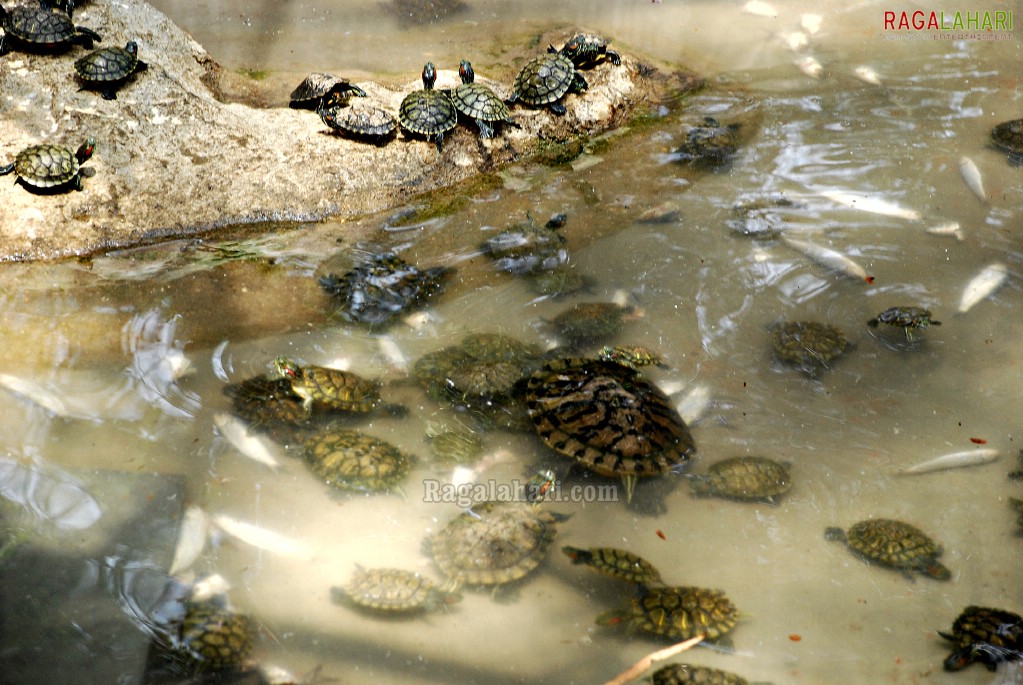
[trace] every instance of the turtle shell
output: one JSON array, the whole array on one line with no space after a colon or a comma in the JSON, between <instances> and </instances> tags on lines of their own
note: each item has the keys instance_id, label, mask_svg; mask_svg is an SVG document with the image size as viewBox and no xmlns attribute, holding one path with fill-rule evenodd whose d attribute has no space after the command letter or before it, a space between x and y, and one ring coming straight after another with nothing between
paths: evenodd
<instances>
[{"instance_id":1,"label":"turtle shell","mask_svg":"<svg viewBox=\"0 0 1023 685\"><path fill-rule=\"evenodd\" d=\"M81 190L81 164L90 158L95 146L95 139L89 138L75 153L62 146L45 144L28 147L18 154L14 163L0 169L0 175L14 171L23 183L36 188L47 189L69 185Z\"/></svg>"},{"instance_id":2,"label":"turtle shell","mask_svg":"<svg viewBox=\"0 0 1023 685\"><path fill-rule=\"evenodd\" d=\"M518 381L523 378L523 367L520 363L505 361L488 361L463 365L451 370L447 375L448 392L463 400L474 398L487 398L510 394Z\"/></svg>"},{"instance_id":3,"label":"turtle shell","mask_svg":"<svg viewBox=\"0 0 1023 685\"><path fill-rule=\"evenodd\" d=\"M633 308L608 302L582 302L560 313L548 322L559 338L572 347L583 346L611 339L620 334L624 326L625 316L633 312Z\"/></svg>"},{"instance_id":4,"label":"turtle shell","mask_svg":"<svg viewBox=\"0 0 1023 685\"><path fill-rule=\"evenodd\" d=\"M335 103L340 106L346 103L353 95L359 97L366 97L366 92L345 78L340 78L328 73L315 72L309 74L292 92L290 96L290 106L294 108L316 108L327 95L336 95Z\"/></svg>"},{"instance_id":5,"label":"turtle shell","mask_svg":"<svg viewBox=\"0 0 1023 685\"><path fill-rule=\"evenodd\" d=\"M433 582L417 573L405 570L389 568L369 569L358 568L345 588L331 587L332 598L337 602L345 602L361 608L387 613L411 613L437 609L444 603L449 604L458 600L457 595L440 592Z\"/></svg>"},{"instance_id":6,"label":"turtle shell","mask_svg":"<svg viewBox=\"0 0 1023 685\"><path fill-rule=\"evenodd\" d=\"M931 325L940 325L941 321L935 321L931 319L932 314L929 310L914 306L896 306L887 309L866 323L873 328L883 324L907 329L924 329Z\"/></svg>"},{"instance_id":7,"label":"turtle shell","mask_svg":"<svg viewBox=\"0 0 1023 685\"><path fill-rule=\"evenodd\" d=\"M657 353L644 347L632 345L604 346L597 355L599 359L611 361L633 368L652 365L664 367L661 356Z\"/></svg>"},{"instance_id":8,"label":"turtle shell","mask_svg":"<svg viewBox=\"0 0 1023 685\"><path fill-rule=\"evenodd\" d=\"M665 666L652 673L652 685L748 685L749 681L733 673L722 670L703 666L678 663Z\"/></svg>"},{"instance_id":9,"label":"turtle shell","mask_svg":"<svg viewBox=\"0 0 1023 685\"><path fill-rule=\"evenodd\" d=\"M531 220L506 229L488 239L481 244L481 250L495 261L496 269L518 275L523 275L552 270L566 263L569 256L565 248L566 239L560 231L547 225L537 227Z\"/></svg>"},{"instance_id":10,"label":"turtle shell","mask_svg":"<svg viewBox=\"0 0 1023 685\"><path fill-rule=\"evenodd\" d=\"M945 669L951 671L961 670L976 661L986 664L989 670L994 671L999 663L1006 661L1014 661L1023 659L1023 619L1020 615L1000 609L975 606L968 606L953 623L951 634L939 632L940 635L954 644L953 652L944 662Z\"/></svg>"},{"instance_id":11,"label":"turtle shell","mask_svg":"<svg viewBox=\"0 0 1023 685\"><path fill-rule=\"evenodd\" d=\"M858 522L845 532L838 528L828 528L825 535L828 539L846 542L852 551L866 560L903 571L909 578L911 572L921 573L940 580L948 580L952 573L936 559L942 554L942 547L920 530L912 525L897 520L878 518Z\"/></svg>"},{"instance_id":12,"label":"turtle shell","mask_svg":"<svg viewBox=\"0 0 1023 685\"><path fill-rule=\"evenodd\" d=\"M815 377L823 370L829 368L829 363L840 356L849 348L850 344L842 332L833 326L815 321L796 321L783 323L775 328L773 336L774 349L779 359L796 367L811 377Z\"/></svg>"},{"instance_id":13,"label":"turtle shell","mask_svg":"<svg viewBox=\"0 0 1023 685\"><path fill-rule=\"evenodd\" d=\"M213 602L188 602L186 612L175 651L190 662L197 671L221 671L239 668L251 652L253 645L253 626L251 620L246 616L223 609Z\"/></svg>"},{"instance_id":14,"label":"turtle shell","mask_svg":"<svg viewBox=\"0 0 1023 685\"><path fill-rule=\"evenodd\" d=\"M435 141L439 151L441 149L443 134L457 127L457 111L451 98L448 94L433 89L435 78L435 70L431 62L424 66L423 77L424 88L408 94L403 100L399 109L399 124L409 132L426 137Z\"/></svg>"},{"instance_id":15,"label":"turtle shell","mask_svg":"<svg viewBox=\"0 0 1023 685\"><path fill-rule=\"evenodd\" d=\"M138 47L136 41L129 41L124 48L116 47L101 48L77 60L74 65L76 73L86 86L101 89L105 99L116 99L116 88L136 71L146 68L145 63L138 61Z\"/></svg>"},{"instance_id":16,"label":"turtle shell","mask_svg":"<svg viewBox=\"0 0 1023 685\"><path fill-rule=\"evenodd\" d=\"M736 607L722 591L704 588L684 587L644 588L642 594L632 600L630 608L625 612L617 611L609 612L598 618L598 623L607 626L625 621L636 628L678 641L687 640L703 633L709 641L718 640L729 633L736 625L738 614Z\"/></svg>"},{"instance_id":17,"label":"turtle shell","mask_svg":"<svg viewBox=\"0 0 1023 685\"><path fill-rule=\"evenodd\" d=\"M351 137L378 140L391 136L397 128L398 124L394 116L381 108L363 105L347 107L321 107L316 110L324 124L334 130L339 131Z\"/></svg>"},{"instance_id":18,"label":"turtle shell","mask_svg":"<svg viewBox=\"0 0 1023 685\"><path fill-rule=\"evenodd\" d=\"M526 400L530 417L539 436L552 449L575 460L588 469L605 476L653 476L665 473L686 464L695 447L688 428L666 395L634 369L609 361L575 358L552 360L530 377L527 383Z\"/></svg>"},{"instance_id":19,"label":"turtle shell","mask_svg":"<svg viewBox=\"0 0 1023 685\"><path fill-rule=\"evenodd\" d=\"M8 51L8 41L12 39L24 47L40 51L50 51L57 50L73 43L78 43L91 50L94 41L100 41L101 37L89 28L75 26L69 15L40 7L21 7L0 13L0 25L5 29L5 35L0 41L0 55Z\"/></svg>"},{"instance_id":20,"label":"turtle shell","mask_svg":"<svg viewBox=\"0 0 1023 685\"><path fill-rule=\"evenodd\" d=\"M735 123L723 125L712 117L706 117L702 125L692 127L687 131L685 140L681 146L675 150L676 160L680 163L698 168L720 168L725 166L731 161L738 149L740 124Z\"/></svg>"},{"instance_id":21,"label":"turtle shell","mask_svg":"<svg viewBox=\"0 0 1023 685\"><path fill-rule=\"evenodd\" d=\"M992 143L998 148L1003 150L1009 153L1011 159L1018 161L1023 161L1023 119L1018 119L1001 123L993 127L991 134Z\"/></svg>"},{"instance_id":22,"label":"turtle shell","mask_svg":"<svg viewBox=\"0 0 1023 685\"><path fill-rule=\"evenodd\" d=\"M474 73L470 63L462 59L459 69L459 73L462 83L450 92L450 96L458 112L475 121L480 130L480 138L490 138L494 136L492 125L497 122L516 123L511 119L510 111L505 103L488 86L474 82Z\"/></svg>"},{"instance_id":23,"label":"turtle shell","mask_svg":"<svg viewBox=\"0 0 1023 685\"><path fill-rule=\"evenodd\" d=\"M559 52L571 60L576 68L591 68L606 60L617 66L621 64L621 59L619 53L608 49L609 41L597 35L581 33L569 38Z\"/></svg>"},{"instance_id":24,"label":"turtle shell","mask_svg":"<svg viewBox=\"0 0 1023 685\"><path fill-rule=\"evenodd\" d=\"M472 509L461 514L429 539L427 545L439 569L455 583L476 586L492 586L506 584L523 578L539 566L556 533L556 523L566 517L535 508L526 502L508 501L488 501L472 505Z\"/></svg>"},{"instance_id":25,"label":"turtle shell","mask_svg":"<svg viewBox=\"0 0 1023 685\"><path fill-rule=\"evenodd\" d=\"M533 58L527 62L517 76L514 83L514 100L520 101L529 106L536 107L550 105L559 101L571 90L585 90L586 82L578 74L571 60L560 53L549 53Z\"/></svg>"},{"instance_id":26,"label":"turtle shell","mask_svg":"<svg viewBox=\"0 0 1023 685\"><path fill-rule=\"evenodd\" d=\"M395 489L408 474L413 464L413 458L405 454L386 441L353 430L331 430L314 436L305 442L305 456L314 473L323 479L327 484L340 489L374 492Z\"/></svg>"},{"instance_id":27,"label":"turtle shell","mask_svg":"<svg viewBox=\"0 0 1023 685\"><path fill-rule=\"evenodd\" d=\"M660 573L652 564L641 557L625 550L607 547L600 547L588 549L582 549L564 545L561 550L576 564L584 564L604 575L629 582L647 585L661 583Z\"/></svg>"},{"instance_id":28,"label":"turtle shell","mask_svg":"<svg viewBox=\"0 0 1023 685\"><path fill-rule=\"evenodd\" d=\"M309 408L320 407L325 409L348 412L370 412L380 404L379 384L348 371L313 365L298 366L282 355L275 360L275 368L280 375L290 381L292 391L304 399Z\"/></svg>"},{"instance_id":29,"label":"turtle shell","mask_svg":"<svg viewBox=\"0 0 1023 685\"><path fill-rule=\"evenodd\" d=\"M788 464L780 463L764 457L754 456L744 456L722 460L710 466L706 475L692 475L691 486L695 495L712 495L746 501L765 501L773 504L792 487Z\"/></svg>"},{"instance_id":30,"label":"turtle shell","mask_svg":"<svg viewBox=\"0 0 1023 685\"><path fill-rule=\"evenodd\" d=\"M581 274L565 265L561 265L551 270L532 274L528 282L530 290L535 294L556 299L582 291L587 292L592 289L594 282L591 277Z\"/></svg>"},{"instance_id":31,"label":"turtle shell","mask_svg":"<svg viewBox=\"0 0 1023 685\"><path fill-rule=\"evenodd\" d=\"M292 389L292 382L288 379L282 378L272 379L260 376L250 378L235 384L230 384L224 387L224 394L231 398L234 412L239 417L255 425L272 425L286 423L292 424L301 422L308 418L308 413L304 407L302 398L295 394Z\"/></svg>"}]
</instances>

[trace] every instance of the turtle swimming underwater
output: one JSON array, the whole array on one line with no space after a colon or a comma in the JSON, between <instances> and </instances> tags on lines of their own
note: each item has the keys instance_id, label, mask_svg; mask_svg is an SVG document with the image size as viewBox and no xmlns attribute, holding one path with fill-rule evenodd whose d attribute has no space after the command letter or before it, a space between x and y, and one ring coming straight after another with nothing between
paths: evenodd
<instances>
[{"instance_id":1,"label":"turtle swimming underwater","mask_svg":"<svg viewBox=\"0 0 1023 685\"><path fill-rule=\"evenodd\" d=\"M721 170L729 164L738 150L740 124L735 123L722 125L717 119L707 116L702 125L691 127L686 133L686 140L673 152L678 163L701 169Z\"/></svg>"},{"instance_id":2,"label":"turtle swimming underwater","mask_svg":"<svg viewBox=\"0 0 1023 685\"><path fill-rule=\"evenodd\" d=\"M395 491L411 470L414 459L386 441L352 430L331 430L327 429L304 441L305 456L314 473L331 486L341 489L368 492Z\"/></svg>"},{"instance_id":3,"label":"turtle swimming underwater","mask_svg":"<svg viewBox=\"0 0 1023 685\"><path fill-rule=\"evenodd\" d=\"M605 612L597 618L597 624L608 626L624 623L630 629L636 628L677 641L687 640L701 634L705 635L705 639L713 642L725 637L735 627L738 617L737 608L722 591L695 587L666 587L650 588L640 585L640 594L632 599L628 609Z\"/></svg>"},{"instance_id":4,"label":"turtle swimming underwater","mask_svg":"<svg viewBox=\"0 0 1023 685\"><path fill-rule=\"evenodd\" d=\"M515 79L512 96L506 101L509 106L518 101L533 108L546 107L557 115L564 115L567 111L561 100L569 93L582 93L589 87L585 79L577 70L569 58L556 51L533 58L526 63Z\"/></svg>"},{"instance_id":5,"label":"turtle swimming underwater","mask_svg":"<svg viewBox=\"0 0 1023 685\"><path fill-rule=\"evenodd\" d=\"M462 83L450 92L450 96L458 112L469 119L473 120L478 127L481 138L494 138L494 124L503 123L516 127L520 127L511 117L507 106L488 86L474 82L475 76L471 64L466 60L461 60L459 68L459 75Z\"/></svg>"},{"instance_id":6,"label":"turtle swimming underwater","mask_svg":"<svg viewBox=\"0 0 1023 685\"><path fill-rule=\"evenodd\" d=\"M711 465L705 475L690 475L690 483L693 493L697 495L711 495L745 501L761 501L774 504L791 488L789 465L758 456L744 456L722 460Z\"/></svg>"},{"instance_id":7,"label":"turtle swimming underwater","mask_svg":"<svg viewBox=\"0 0 1023 685\"><path fill-rule=\"evenodd\" d=\"M456 593L443 592L431 581L417 573L400 569L386 568L365 569L359 566L345 587L331 587L331 597L337 603L344 603L360 608L388 614L409 614L434 611L446 605L453 604L462 598Z\"/></svg>"},{"instance_id":8,"label":"turtle swimming underwater","mask_svg":"<svg viewBox=\"0 0 1023 685\"><path fill-rule=\"evenodd\" d=\"M315 406L333 410L358 413L371 411L381 404L378 383L363 378L352 372L312 365L300 366L282 354L274 359L274 367L277 374L290 381L292 392L302 398L305 411L310 415Z\"/></svg>"},{"instance_id":9,"label":"turtle swimming underwater","mask_svg":"<svg viewBox=\"0 0 1023 685\"><path fill-rule=\"evenodd\" d=\"M562 550L574 564L583 564L608 577L646 585L661 583L660 573L652 564L641 557L625 550L607 547L601 547L586 549L564 546Z\"/></svg>"},{"instance_id":10,"label":"turtle swimming underwater","mask_svg":"<svg viewBox=\"0 0 1023 685\"><path fill-rule=\"evenodd\" d=\"M569 256L565 248L566 239L559 229L565 224L564 215L556 215L542 226L536 226L531 218L527 217L527 221L512 226L489 238L480 245L481 250L495 261L496 269L517 275L523 275L550 271L566 263Z\"/></svg>"},{"instance_id":11,"label":"turtle swimming underwater","mask_svg":"<svg viewBox=\"0 0 1023 685\"><path fill-rule=\"evenodd\" d=\"M0 176L15 172L20 183L28 189L38 192L57 192L67 187L82 190L81 178L86 170L80 166L92 156L96 143L95 138L90 137L73 153L65 147L47 144L33 146L26 148L19 153L13 163L0 167Z\"/></svg>"},{"instance_id":12,"label":"turtle swimming underwater","mask_svg":"<svg viewBox=\"0 0 1023 685\"><path fill-rule=\"evenodd\" d=\"M315 109L328 99L333 100L333 106L339 107L348 103L352 97L366 97L367 93L363 89L344 78L340 78L328 73L315 72L308 75L293 91L290 95L289 107L299 109Z\"/></svg>"},{"instance_id":13,"label":"turtle swimming underwater","mask_svg":"<svg viewBox=\"0 0 1023 685\"><path fill-rule=\"evenodd\" d=\"M102 40L99 34L88 28L74 25L69 14L52 11L44 7L33 8L19 7L8 11L0 6L0 26L5 33L0 39L0 55L6 54L13 46L29 51L42 52L57 52L65 49L74 44L81 45L87 49L92 49L94 41L98 42Z\"/></svg>"},{"instance_id":14,"label":"turtle swimming underwater","mask_svg":"<svg viewBox=\"0 0 1023 685\"><path fill-rule=\"evenodd\" d=\"M853 552L868 562L874 562L900 571L908 578L913 579L912 573L920 573L939 580L949 580L952 573L937 560L942 553L942 547L916 527L897 520L879 518L861 521L855 524L847 531L834 527L826 528L825 535L826 539L846 543Z\"/></svg>"},{"instance_id":15,"label":"turtle swimming underwater","mask_svg":"<svg viewBox=\"0 0 1023 685\"><path fill-rule=\"evenodd\" d=\"M594 343L601 343L617 336L623 329L627 317L636 313L632 306L624 306L611 302L581 302L561 312L552 319L547 322L558 337L570 348L582 347Z\"/></svg>"},{"instance_id":16,"label":"turtle swimming underwater","mask_svg":"<svg viewBox=\"0 0 1023 685\"><path fill-rule=\"evenodd\" d=\"M923 330L930 325L939 326L942 322L931 319L932 314L929 310L914 306L895 306L885 310L876 317L867 322L868 326L875 328L881 324L903 328L907 339L912 340L913 336L912 331L916 329Z\"/></svg>"},{"instance_id":17,"label":"turtle swimming underwater","mask_svg":"<svg viewBox=\"0 0 1023 685\"><path fill-rule=\"evenodd\" d=\"M663 667L654 672L651 677L653 685L749 685L749 681L733 673L709 667L682 663L675 663Z\"/></svg>"},{"instance_id":18,"label":"turtle swimming underwater","mask_svg":"<svg viewBox=\"0 0 1023 685\"><path fill-rule=\"evenodd\" d=\"M662 368L667 368L659 354L642 346L630 345L618 345L614 346L604 346L598 353L597 358L615 362L633 368L652 365Z\"/></svg>"},{"instance_id":19,"label":"turtle swimming underwater","mask_svg":"<svg viewBox=\"0 0 1023 685\"><path fill-rule=\"evenodd\" d=\"M1023 618L1019 615L1005 610L975 606L968 606L953 623L951 634L939 631L939 635L955 644L953 651L944 661L944 668L949 671L960 671L975 662L984 663L989 670L994 671L1000 662L1023 660Z\"/></svg>"},{"instance_id":20,"label":"turtle swimming underwater","mask_svg":"<svg viewBox=\"0 0 1023 685\"><path fill-rule=\"evenodd\" d=\"M112 100L116 99L116 92L134 72L146 70L149 66L138 58L138 44L134 41L129 41L124 48L110 47L99 49L77 60L74 65L75 71L84 84L82 89L94 89L101 91L103 99Z\"/></svg>"},{"instance_id":21,"label":"turtle swimming underwater","mask_svg":"<svg viewBox=\"0 0 1023 685\"><path fill-rule=\"evenodd\" d=\"M608 48L610 41L594 34L577 34L569 39L559 51L552 46L548 48L548 52L558 52L571 60L577 69L591 69L605 60L616 66L621 65L621 58L618 53Z\"/></svg>"},{"instance_id":22,"label":"turtle swimming underwater","mask_svg":"<svg viewBox=\"0 0 1023 685\"><path fill-rule=\"evenodd\" d=\"M779 359L794 366L807 375L814 378L829 367L829 363L842 355L851 345L841 331L833 326L815 321L794 321L781 323L773 331L773 342L776 355Z\"/></svg>"},{"instance_id":23,"label":"turtle swimming underwater","mask_svg":"<svg viewBox=\"0 0 1023 685\"><path fill-rule=\"evenodd\" d=\"M275 426L283 424L295 424L303 422L309 417L303 398L294 393L291 380L286 378L273 379L262 376L247 378L240 382L226 385L223 390L224 394L231 398L234 414L256 426Z\"/></svg>"},{"instance_id":24,"label":"turtle swimming underwater","mask_svg":"<svg viewBox=\"0 0 1023 685\"><path fill-rule=\"evenodd\" d=\"M197 602L190 601L186 604L184 618L177 633L166 636L170 655L187 673L203 673L231 671L242 667L253 648L253 637L255 630L252 620L246 616L226 609L212 601Z\"/></svg>"},{"instance_id":25,"label":"turtle swimming underwater","mask_svg":"<svg viewBox=\"0 0 1023 685\"><path fill-rule=\"evenodd\" d=\"M457 111L451 97L443 91L435 90L436 71L432 62L427 62L424 66L422 74L423 88L408 94L403 100L399 109L399 123L407 132L425 137L433 142L441 153L444 134L457 126Z\"/></svg>"},{"instance_id":26,"label":"turtle swimming underwater","mask_svg":"<svg viewBox=\"0 0 1023 685\"><path fill-rule=\"evenodd\" d=\"M1008 153L1009 162L1017 166L1023 164L1023 119L1019 119L1001 123L993 127L991 134L992 143L996 147Z\"/></svg>"}]
</instances>

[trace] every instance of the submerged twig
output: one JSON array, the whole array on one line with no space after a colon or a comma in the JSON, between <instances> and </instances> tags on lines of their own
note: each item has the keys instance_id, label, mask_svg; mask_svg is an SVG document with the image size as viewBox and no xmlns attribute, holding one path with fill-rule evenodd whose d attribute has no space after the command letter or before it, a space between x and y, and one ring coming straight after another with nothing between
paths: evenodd
<instances>
[{"instance_id":1,"label":"submerged twig","mask_svg":"<svg viewBox=\"0 0 1023 685\"><path fill-rule=\"evenodd\" d=\"M624 685L642 676L655 662L665 660L691 648L703 641L706 635L700 634L687 640L649 654L613 679L603 685Z\"/></svg>"}]
</instances>

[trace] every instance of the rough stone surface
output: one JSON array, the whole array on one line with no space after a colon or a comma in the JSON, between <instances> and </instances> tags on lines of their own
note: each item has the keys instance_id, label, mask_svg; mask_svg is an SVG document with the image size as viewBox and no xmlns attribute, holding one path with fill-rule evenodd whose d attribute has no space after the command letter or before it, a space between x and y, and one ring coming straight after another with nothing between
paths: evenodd
<instances>
[{"instance_id":1,"label":"rough stone surface","mask_svg":"<svg viewBox=\"0 0 1023 685\"><path fill-rule=\"evenodd\" d=\"M522 129L506 128L493 140L479 141L474 128L462 126L447 136L441 155L431 142L400 136L386 146L369 145L332 134L313 112L291 110L283 93L279 107L262 108L224 100L225 74L203 48L153 7L137 0L85 4L75 15L75 21L102 34L104 47L135 40L149 69L130 78L114 100L104 100L96 91L82 90L73 72L73 61L86 53L80 46L58 55L11 52L0 63L0 164L11 161L22 148L44 142L75 148L90 134L97 139L96 151L86 166L95 170L82 191L40 196L0 177L0 260L54 259L215 229L220 226L272 220L312 220L330 216L346 217L393 207L416 194L452 184L533 154L540 139L560 141L601 132L621 124L651 92L664 87L666 79L626 56L621 67L603 66L584 72L591 88L584 96L568 95L566 117L516 106L512 114ZM422 85L417 77L395 87L359 81L369 95L367 102L396 113L404 94ZM459 81L455 70L440 70L437 88L454 87ZM479 77L502 96L510 95L510 86ZM671 88L696 84L695 76L673 79ZM529 55L513 55L509 63L520 66ZM495 75L510 84L515 73Z\"/></svg>"}]
</instances>

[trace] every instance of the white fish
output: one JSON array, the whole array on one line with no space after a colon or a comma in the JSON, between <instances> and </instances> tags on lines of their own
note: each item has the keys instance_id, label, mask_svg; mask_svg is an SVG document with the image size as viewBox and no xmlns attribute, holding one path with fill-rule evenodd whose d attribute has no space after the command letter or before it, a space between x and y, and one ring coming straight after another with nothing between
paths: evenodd
<instances>
[{"instance_id":1,"label":"white fish","mask_svg":"<svg viewBox=\"0 0 1023 685\"><path fill-rule=\"evenodd\" d=\"M402 351L396 341L390 335L384 335L377 339L379 351L388 364L396 370L406 372L409 370L409 363L408 359Z\"/></svg>"},{"instance_id":2,"label":"white fish","mask_svg":"<svg viewBox=\"0 0 1023 685\"><path fill-rule=\"evenodd\" d=\"M834 250L783 235L782 239L785 244L798 251L820 264L832 270L849 276L856 279L869 282L868 274L862 266L846 256Z\"/></svg>"},{"instance_id":3,"label":"white fish","mask_svg":"<svg viewBox=\"0 0 1023 685\"><path fill-rule=\"evenodd\" d=\"M810 13L801 15L801 26L807 33L813 35L819 32L823 20L821 16L816 14L808 14Z\"/></svg>"},{"instance_id":4,"label":"white fish","mask_svg":"<svg viewBox=\"0 0 1023 685\"><path fill-rule=\"evenodd\" d=\"M817 59L808 55L798 59L794 63L804 74L812 78L819 79L823 73L823 66Z\"/></svg>"},{"instance_id":5,"label":"white fish","mask_svg":"<svg viewBox=\"0 0 1023 685\"><path fill-rule=\"evenodd\" d=\"M949 236L954 237L959 241L964 241L964 234L958 222L950 222L937 226L929 227L925 229L926 233L939 236Z\"/></svg>"},{"instance_id":6,"label":"white fish","mask_svg":"<svg viewBox=\"0 0 1023 685\"><path fill-rule=\"evenodd\" d=\"M213 422L222 436L241 454L276 471L280 465L281 450L276 443L265 437L251 432L246 424L234 416L221 412L214 415Z\"/></svg>"},{"instance_id":7,"label":"white fish","mask_svg":"<svg viewBox=\"0 0 1023 685\"><path fill-rule=\"evenodd\" d=\"M907 209L893 203L866 195L866 194L835 190L821 191L822 196L835 202L849 207L872 213L896 217L911 220L918 220L922 218L920 213L914 210Z\"/></svg>"},{"instance_id":8,"label":"white fish","mask_svg":"<svg viewBox=\"0 0 1023 685\"><path fill-rule=\"evenodd\" d=\"M401 319L409 328L417 331L421 330L429 324L433 322L433 318L429 312L423 311L418 311L407 315Z\"/></svg>"},{"instance_id":9,"label":"white fish","mask_svg":"<svg viewBox=\"0 0 1023 685\"><path fill-rule=\"evenodd\" d=\"M967 312L978 303L992 294L1004 283L1008 276L1008 267L1003 263L992 263L983 269L969 282L963 292L958 310L961 314Z\"/></svg>"},{"instance_id":10,"label":"white fish","mask_svg":"<svg viewBox=\"0 0 1023 685\"><path fill-rule=\"evenodd\" d=\"M60 396L37 382L7 374L0 374L0 385L12 393L30 401L59 417L65 418L77 416L66 404Z\"/></svg>"},{"instance_id":11,"label":"white fish","mask_svg":"<svg viewBox=\"0 0 1023 685\"><path fill-rule=\"evenodd\" d=\"M189 505L184 511L179 529L177 542L172 562L167 572L171 575L176 575L189 568L199 556L205 547L209 529L208 520L204 511L196 505Z\"/></svg>"},{"instance_id":12,"label":"white fish","mask_svg":"<svg viewBox=\"0 0 1023 685\"><path fill-rule=\"evenodd\" d=\"M860 80L873 85L881 85L880 75L875 70L868 66L863 65L857 67L853 70L853 74Z\"/></svg>"},{"instance_id":13,"label":"white fish","mask_svg":"<svg viewBox=\"0 0 1023 685\"><path fill-rule=\"evenodd\" d=\"M975 163L970 158L963 156L958 163L960 173L966 184L975 195L983 202L987 202L987 196L984 189L980 172Z\"/></svg>"},{"instance_id":14,"label":"white fish","mask_svg":"<svg viewBox=\"0 0 1023 685\"><path fill-rule=\"evenodd\" d=\"M772 18L776 18L778 15L778 11L771 5L761 0L751 0L742 7L743 11L750 14Z\"/></svg>"},{"instance_id":15,"label":"white fish","mask_svg":"<svg viewBox=\"0 0 1023 685\"><path fill-rule=\"evenodd\" d=\"M688 425L693 425L699 422L704 416L711 405L711 394L710 387L706 385L697 385L687 392L683 398L676 403L676 409L683 420Z\"/></svg>"},{"instance_id":16,"label":"white fish","mask_svg":"<svg viewBox=\"0 0 1023 685\"><path fill-rule=\"evenodd\" d=\"M903 467L896 470L897 475L909 475L926 473L930 472L985 464L996 460L1001 456L998 449L984 448L986 449L976 449L946 454L931 459L908 467Z\"/></svg>"},{"instance_id":17,"label":"white fish","mask_svg":"<svg viewBox=\"0 0 1023 685\"><path fill-rule=\"evenodd\" d=\"M312 557L310 549L303 543L262 527L224 515L217 515L212 517L212 522L223 531L238 540L262 550L283 555L308 559Z\"/></svg>"},{"instance_id":18,"label":"white fish","mask_svg":"<svg viewBox=\"0 0 1023 685\"><path fill-rule=\"evenodd\" d=\"M189 597L193 601L202 602L225 596L231 588L231 584L220 574L211 574L193 583Z\"/></svg>"}]
</instances>

